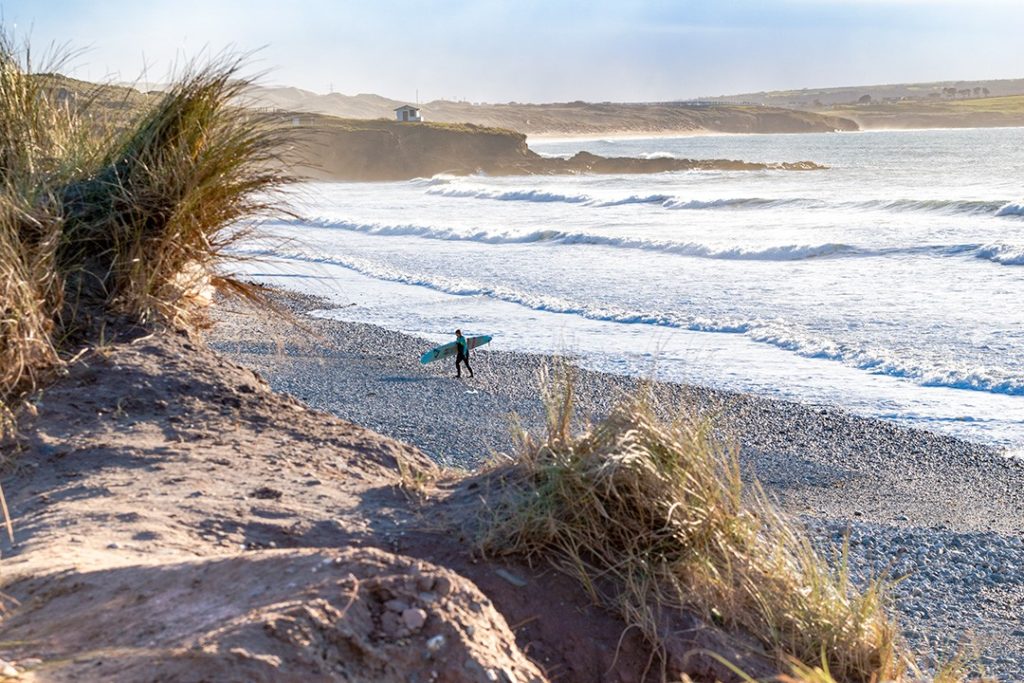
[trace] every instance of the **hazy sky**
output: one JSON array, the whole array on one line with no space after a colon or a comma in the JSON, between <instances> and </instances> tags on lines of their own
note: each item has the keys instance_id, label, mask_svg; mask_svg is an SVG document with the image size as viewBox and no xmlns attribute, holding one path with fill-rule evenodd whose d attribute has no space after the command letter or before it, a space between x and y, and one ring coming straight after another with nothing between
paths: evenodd
<instances>
[{"instance_id":1,"label":"hazy sky","mask_svg":"<svg viewBox=\"0 0 1024 683\"><path fill-rule=\"evenodd\" d=\"M269 71L265 83L286 84L321 92L373 92L403 100L449 98L475 101L666 100L758 90L917 81L1024 77L1024 0L563 0L439 0L434 2L318 0L0 0L3 23L20 38L30 37L35 51L55 43L85 50L73 60L76 76L92 79L137 80L148 64L147 81L162 81L176 59L231 46L241 51L262 48L253 62L253 71Z\"/></svg>"}]
</instances>

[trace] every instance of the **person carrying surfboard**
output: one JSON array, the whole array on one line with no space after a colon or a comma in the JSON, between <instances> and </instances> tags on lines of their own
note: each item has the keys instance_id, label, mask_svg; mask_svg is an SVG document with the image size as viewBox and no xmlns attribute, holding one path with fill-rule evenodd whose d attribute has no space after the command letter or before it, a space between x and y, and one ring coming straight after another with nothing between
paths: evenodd
<instances>
[{"instance_id":1,"label":"person carrying surfboard","mask_svg":"<svg viewBox=\"0 0 1024 683\"><path fill-rule=\"evenodd\" d=\"M457 376L461 377L461 364L464 362L472 378L473 372L469 364L469 351L492 341L492 337L488 335L482 335L467 337L462 336L461 330L456 330L456 340L442 344L424 353L420 358L420 363L425 365L436 361L443 360L456 356L456 366Z\"/></svg>"},{"instance_id":2,"label":"person carrying surfboard","mask_svg":"<svg viewBox=\"0 0 1024 683\"><path fill-rule=\"evenodd\" d=\"M462 334L460 329L455 330L456 340L456 364L457 378L461 378L461 369L460 365L464 363L468 371L471 378L473 377L473 371L469 363L469 346L466 339Z\"/></svg>"}]
</instances>

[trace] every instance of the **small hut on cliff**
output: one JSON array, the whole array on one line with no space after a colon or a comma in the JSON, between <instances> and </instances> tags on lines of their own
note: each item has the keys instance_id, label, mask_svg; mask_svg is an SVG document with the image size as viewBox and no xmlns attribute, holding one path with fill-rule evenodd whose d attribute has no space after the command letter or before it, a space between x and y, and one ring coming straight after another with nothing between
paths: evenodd
<instances>
[{"instance_id":1,"label":"small hut on cliff","mask_svg":"<svg viewBox=\"0 0 1024 683\"><path fill-rule=\"evenodd\" d=\"M404 105L395 109L396 119L401 122L422 122L423 120L419 108L409 105Z\"/></svg>"}]
</instances>

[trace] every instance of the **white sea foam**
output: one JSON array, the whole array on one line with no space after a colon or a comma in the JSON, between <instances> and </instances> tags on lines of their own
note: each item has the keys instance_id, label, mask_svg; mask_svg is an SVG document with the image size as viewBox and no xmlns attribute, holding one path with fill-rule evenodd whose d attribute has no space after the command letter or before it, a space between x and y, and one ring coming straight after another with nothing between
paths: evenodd
<instances>
[{"instance_id":1,"label":"white sea foam","mask_svg":"<svg viewBox=\"0 0 1024 683\"><path fill-rule=\"evenodd\" d=\"M590 203L594 201L592 197L585 195L569 195L535 189L502 191L494 190L463 189L455 188L444 188L446 189L427 190L428 194L454 198L466 198L485 199L499 201L557 202L570 203Z\"/></svg>"},{"instance_id":2,"label":"white sea foam","mask_svg":"<svg viewBox=\"0 0 1024 683\"><path fill-rule=\"evenodd\" d=\"M407 181L412 185L422 187L431 187L449 185L458 177L445 174L439 174L431 177L420 177Z\"/></svg>"},{"instance_id":3,"label":"white sea foam","mask_svg":"<svg viewBox=\"0 0 1024 683\"><path fill-rule=\"evenodd\" d=\"M376 279L425 288L456 296L482 296L540 311L578 316L591 320L634 325L638 324L703 332L742 334L757 342L768 344L806 357L837 361L864 371L912 380L923 386L937 386L1011 395L1024 395L1024 376L1014 376L992 368L937 364L931 365L910 362L880 348L859 348L837 342L826 335L810 332L793 323L781 320L721 318L683 315L671 312L632 310L611 306L597 306L550 295L526 292L513 287L485 283L464 277L439 276L408 272L367 259L341 256L323 257L300 248L275 248L271 249L240 249L237 253L250 257L263 257L342 267Z\"/></svg>"},{"instance_id":4,"label":"white sea foam","mask_svg":"<svg viewBox=\"0 0 1024 683\"><path fill-rule=\"evenodd\" d=\"M729 197L706 199L689 198L661 193L649 194L637 194L616 198L603 198L586 194L572 194L534 188L501 190L451 185L446 182L446 186L427 190L428 194L452 198L464 198L497 201L554 202L574 204L591 207L609 207L633 204L646 204L668 209L696 210L709 209L821 209L865 211L897 213L932 213L957 215L1024 216L1024 206L997 200L916 199L909 198L828 201L823 199L804 197Z\"/></svg>"},{"instance_id":5,"label":"white sea foam","mask_svg":"<svg viewBox=\"0 0 1024 683\"><path fill-rule=\"evenodd\" d=\"M408 224L362 223L323 218L317 219L282 221L281 225L298 227L309 226L322 229L346 231L385 237L418 237L426 239L500 245L537 244L592 246L648 251L711 259L758 261L795 261L833 257L858 257L910 255L957 256L968 254L1008 265L1019 265L1024 257L1024 247L970 243L945 245L929 244L900 247L870 247L831 242L818 244L789 244L750 246L711 245L694 242L624 237L550 229L520 232L471 228L465 229Z\"/></svg>"},{"instance_id":6,"label":"white sea foam","mask_svg":"<svg viewBox=\"0 0 1024 683\"><path fill-rule=\"evenodd\" d=\"M996 214L998 216L1024 216L1024 202L1016 202L1018 203L1011 202L1000 207Z\"/></svg>"},{"instance_id":7,"label":"white sea foam","mask_svg":"<svg viewBox=\"0 0 1024 683\"><path fill-rule=\"evenodd\" d=\"M1017 266L1024 265L1024 245L1020 244L1013 245L998 243L993 243L981 247L976 251L976 256L1002 265L1011 266Z\"/></svg>"},{"instance_id":8,"label":"white sea foam","mask_svg":"<svg viewBox=\"0 0 1024 683\"><path fill-rule=\"evenodd\" d=\"M487 244L514 244L551 243L565 245L585 245L651 251L714 259L741 260L791 261L840 255L854 255L868 253L846 244L832 243L813 245L794 244L757 247L718 247L697 243L621 237L553 230L540 230L523 233L481 230L461 230L409 224L399 225L366 224L322 219L288 223L292 225L310 225L318 228L341 230L379 236L412 236L436 240L477 242Z\"/></svg>"}]
</instances>

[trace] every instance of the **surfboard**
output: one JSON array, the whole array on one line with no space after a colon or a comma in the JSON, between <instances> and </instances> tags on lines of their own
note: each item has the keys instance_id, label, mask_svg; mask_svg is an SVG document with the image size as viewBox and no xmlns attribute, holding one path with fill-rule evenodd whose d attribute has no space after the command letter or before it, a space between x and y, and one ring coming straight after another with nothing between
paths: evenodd
<instances>
[{"instance_id":1,"label":"surfboard","mask_svg":"<svg viewBox=\"0 0 1024 683\"><path fill-rule=\"evenodd\" d=\"M420 359L421 364L426 364L435 361L455 356L457 352L457 344L453 341L434 348L422 355ZM490 335L466 337L467 346L471 350L488 343L493 339Z\"/></svg>"}]
</instances>

